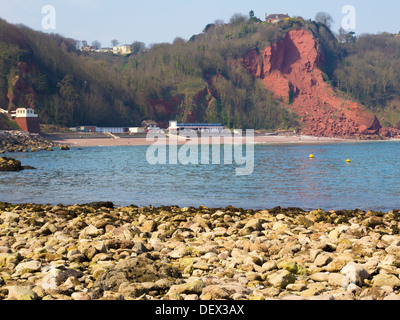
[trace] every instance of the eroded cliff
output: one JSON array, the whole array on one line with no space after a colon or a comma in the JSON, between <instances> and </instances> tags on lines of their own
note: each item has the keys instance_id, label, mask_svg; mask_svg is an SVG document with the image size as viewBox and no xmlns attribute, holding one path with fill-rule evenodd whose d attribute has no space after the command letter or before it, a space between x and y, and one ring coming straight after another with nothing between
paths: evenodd
<instances>
[{"instance_id":1,"label":"eroded cliff","mask_svg":"<svg viewBox=\"0 0 400 320\"><path fill-rule=\"evenodd\" d=\"M392 128L383 128L375 115L368 111L360 104L340 96L329 83L325 81L324 74L319 68L324 62L323 52L319 47L310 31L301 29L288 32L283 40L267 47L262 51L252 50L242 59L242 63L253 77L262 79L265 87L273 92L276 99L280 101L299 115L304 126L302 133L308 135L332 137L333 136L376 135L378 134L388 137L398 133Z\"/></svg>"}]
</instances>

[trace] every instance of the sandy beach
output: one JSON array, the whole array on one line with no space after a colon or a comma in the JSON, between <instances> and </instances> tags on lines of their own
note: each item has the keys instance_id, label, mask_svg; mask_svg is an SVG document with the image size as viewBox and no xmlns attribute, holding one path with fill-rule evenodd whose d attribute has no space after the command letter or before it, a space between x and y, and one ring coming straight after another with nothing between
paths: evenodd
<instances>
[{"instance_id":1,"label":"sandy beach","mask_svg":"<svg viewBox=\"0 0 400 320\"><path fill-rule=\"evenodd\" d=\"M164 143L163 139L157 140L147 139L144 137L134 138L136 137L115 139L111 138L73 138L69 137L65 139L61 139L59 138L51 141L61 144L65 144L71 147L79 147L102 146L134 146L151 145L158 141ZM348 142L353 140L337 138L316 137L308 136L254 136L254 143L259 144L289 144L312 143L331 143ZM189 143L183 139L178 139L176 143L181 144ZM169 137L165 138L165 143L169 144ZM245 138L243 138L243 142L245 142ZM222 138L220 142L224 142Z\"/></svg>"}]
</instances>

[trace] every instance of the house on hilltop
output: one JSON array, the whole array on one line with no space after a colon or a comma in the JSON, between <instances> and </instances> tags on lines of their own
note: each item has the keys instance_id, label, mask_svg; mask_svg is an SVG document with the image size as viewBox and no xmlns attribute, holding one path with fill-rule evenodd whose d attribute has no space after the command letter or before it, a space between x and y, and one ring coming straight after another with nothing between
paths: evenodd
<instances>
[{"instance_id":1,"label":"house on hilltop","mask_svg":"<svg viewBox=\"0 0 400 320\"><path fill-rule=\"evenodd\" d=\"M280 21L282 21L291 17L287 14L272 14L268 15L266 12L266 22L271 23L276 23Z\"/></svg>"},{"instance_id":2,"label":"house on hilltop","mask_svg":"<svg viewBox=\"0 0 400 320\"><path fill-rule=\"evenodd\" d=\"M128 55L132 53L130 45L120 45L122 46L113 47L113 53L115 54Z\"/></svg>"}]
</instances>

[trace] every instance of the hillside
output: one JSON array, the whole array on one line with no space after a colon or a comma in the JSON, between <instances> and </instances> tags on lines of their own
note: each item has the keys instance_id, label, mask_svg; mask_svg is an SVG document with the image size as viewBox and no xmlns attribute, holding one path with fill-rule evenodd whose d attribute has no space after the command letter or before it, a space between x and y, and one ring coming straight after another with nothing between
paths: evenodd
<instances>
[{"instance_id":1,"label":"hillside","mask_svg":"<svg viewBox=\"0 0 400 320\"><path fill-rule=\"evenodd\" d=\"M33 107L39 115L43 123L54 124L69 126L81 124L118 125L130 125L139 121L140 114L134 102L134 97L119 74L113 70L76 51L75 40L62 37L54 34L50 35L35 31L23 26L14 26L0 19L0 106L4 109L13 110L18 107L23 106Z\"/></svg>"},{"instance_id":2,"label":"hillside","mask_svg":"<svg viewBox=\"0 0 400 320\"><path fill-rule=\"evenodd\" d=\"M364 36L359 38L347 37L345 43L340 43L325 25L300 18L292 18L273 24L235 14L228 24L219 23L207 25L203 32L194 36L188 41L178 38L171 44L158 44L127 57L114 56L110 53L98 54L85 54L76 50L74 40L35 31L22 26L14 26L0 19L0 106L10 110L19 106L32 106L38 112L43 123L67 126L87 124L110 126L135 126L145 119L154 119L166 128L169 120L200 122L220 122L230 128L279 129L298 129L307 134L321 136L360 136L369 135L396 136L400 131L395 128L400 119L400 94L399 90L400 74L396 61L400 59L400 41L393 35Z\"/></svg>"}]
</instances>

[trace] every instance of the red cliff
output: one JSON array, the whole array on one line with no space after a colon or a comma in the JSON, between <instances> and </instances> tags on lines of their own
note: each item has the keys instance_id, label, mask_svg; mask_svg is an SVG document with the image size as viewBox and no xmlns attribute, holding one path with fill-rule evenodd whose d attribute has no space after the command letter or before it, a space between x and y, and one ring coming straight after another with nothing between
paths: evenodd
<instances>
[{"instance_id":1,"label":"red cliff","mask_svg":"<svg viewBox=\"0 0 400 320\"><path fill-rule=\"evenodd\" d=\"M336 93L330 84L324 81L323 73L319 68L324 60L323 54L319 49L313 36L308 30L292 30L286 34L285 38L279 42L267 47L260 53L255 49L251 51L242 59L242 63L253 77L262 79L265 87L273 92L276 99L282 101L289 108L299 115L304 125L303 134L328 137L337 136L372 135L382 133L390 135L390 130L383 129L375 115L369 112L360 104L341 97Z\"/></svg>"}]
</instances>

